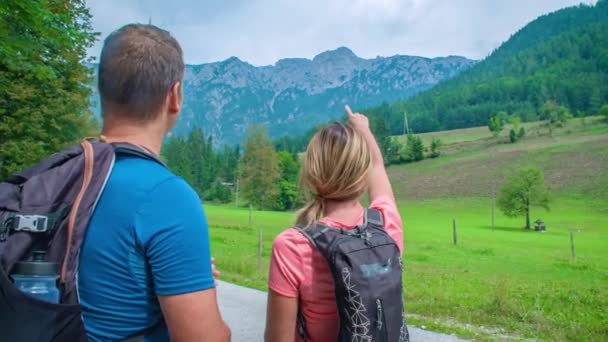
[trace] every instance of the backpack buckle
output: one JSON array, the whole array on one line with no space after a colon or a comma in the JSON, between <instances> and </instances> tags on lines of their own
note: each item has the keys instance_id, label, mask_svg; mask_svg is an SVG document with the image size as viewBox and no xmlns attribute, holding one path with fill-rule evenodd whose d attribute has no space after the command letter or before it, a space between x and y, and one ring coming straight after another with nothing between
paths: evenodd
<instances>
[{"instance_id":1,"label":"backpack buckle","mask_svg":"<svg viewBox=\"0 0 608 342\"><path fill-rule=\"evenodd\" d=\"M48 217L43 215L16 215L11 218L11 223L10 228L15 231L21 231L38 233L39 232L48 232Z\"/></svg>"}]
</instances>

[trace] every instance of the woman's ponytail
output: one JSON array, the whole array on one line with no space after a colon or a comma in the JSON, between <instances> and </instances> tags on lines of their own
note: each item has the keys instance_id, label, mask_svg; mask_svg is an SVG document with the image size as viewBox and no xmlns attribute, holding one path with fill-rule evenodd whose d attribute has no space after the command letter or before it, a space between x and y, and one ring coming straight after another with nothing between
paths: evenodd
<instances>
[{"instance_id":1,"label":"woman's ponytail","mask_svg":"<svg viewBox=\"0 0 608 342\"><path fill-rule=\"evenodd\" d=\"M297 218L296 222L298 225L302 225L306 226L318 220L323 210L323 199L317 196L316 195L313 199L309 200L305 206L297 212Z\"/></svg>"}]
</instances>

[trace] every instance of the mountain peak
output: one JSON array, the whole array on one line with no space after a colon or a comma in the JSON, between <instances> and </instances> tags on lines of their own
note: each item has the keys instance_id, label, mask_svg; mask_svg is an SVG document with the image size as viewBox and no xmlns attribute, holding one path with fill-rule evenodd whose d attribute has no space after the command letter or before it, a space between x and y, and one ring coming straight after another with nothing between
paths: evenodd
<instances>
[{"instance_id":1,"label":"mountain peak","mask_svg":"<svg viewBox=\"0 0 608 342\"><path fill-rule=\"evenodd\" d=\"M329 62L333 62L331 61L339 62L347 60L355 61L361 59L355 55L353 51L346 47L338 47L340 48L323 52L314 57L313 62L322 62L320 63Z\"/></svg>"},{"instance_id":2,"label":"mountain peak","mask_svg":"<svg viewBox=\"0 0 608 342\"><path fill-rule=\"evenodd\" d=\"M281 59L276 62L275 66L279 68L290 68L297 67L309 64L311 62L309 59L301 58L283 58L285 59Z\"/></svg>"},{"instance_id":3,"label":"mountain peak","mask_svg":"<svg viewBox=\"0 0 608 342\"><path fill-rule=\"evenodd\" d=\"M357 57L352 50L347 47L343 46L342 46L332 51L331 49L329 52L339 55L347 55Z\"/></svg>"},{"instance_id":4,"label":"mountain peak","mask_svg":"<svg viewBox=\"0 0 608 342\"><path fill-rule=\"evenodd\" d=\"M241 60L238 57L232 56L221 62L224 64L247 64L247 63Z\"/></svg>"}]
</instances>

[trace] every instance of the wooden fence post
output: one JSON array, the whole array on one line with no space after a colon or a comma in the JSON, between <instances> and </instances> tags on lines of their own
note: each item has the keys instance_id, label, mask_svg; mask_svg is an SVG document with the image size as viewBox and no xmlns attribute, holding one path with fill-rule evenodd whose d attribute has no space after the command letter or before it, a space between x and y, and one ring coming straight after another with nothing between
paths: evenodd
<instances>
[{"instance_id":1,"label":"wooden fence post","mask_svg":"<svg viewBox=\"0 0 608 342\"><path fill-rule=\"evenodd\" d=\"M495 216L496 198L496 187L494 187L493 189L493 193L492 210L492 230L496 229L495 228Z\"/></svg>"},{"instance_id":2,"label":"wooden fence post","mask_svg":"<svg viewBox=\"0 0 608 342\"><path fill-rule=\"evenodd\" d=\"M263 234L261 226L258 231L258 260L257 258L258 264L258 270L260 270L261 272L262 266L262 260L263 240Z\"/></svg>"},{"instance_id":3,"label":"wooden fence post","mask_svg":"<svg viewBox=\"0 0 608 342\"><path fill-rule=\"evenodd\" d=\"M574 240L574 236L572 231L570 231L570 243L571 255L572 261L574 261L576 260L575 247Z\"/></svg>"},{"instance_id":4,"label":"wooden fence post","mask_svg":"<svg viewBox=\"0 0 608 342\"><path fill-rule=\"evenodd\" d=\"M239 178L237 177L236 181L235 198L235 205L238 209L239 205Z\"/></svg>"},{"instance_id":5,"label":"wooden fence post","mask_svg":"<svg viewBox=\"0 0 608 342\"><path fill-rule=\"evenodd\" d=\"M454 245L457 245L457 228L456 221L457 220L453 219L453 241Z\"/></svg>"},{"instance_id":6,"label":"wooden fence post","mask_svg":"<svg viewBox=\"0 0 608 342\"><path fill-rule=\"evenodd\" d=\"M249 220L248 222L249 228L252 228L252 213L253 209L251 203L249 206Z\"/></svg>"}]
</instances>

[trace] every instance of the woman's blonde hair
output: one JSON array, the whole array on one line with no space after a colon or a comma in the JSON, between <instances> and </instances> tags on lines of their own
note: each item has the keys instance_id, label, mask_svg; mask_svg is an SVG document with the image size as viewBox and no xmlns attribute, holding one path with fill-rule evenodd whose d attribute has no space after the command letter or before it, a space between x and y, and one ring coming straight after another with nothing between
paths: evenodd
<instances>
[{"instance_id":1,"label":"woman's blonde hair","mask_svg":"<svg viewBox=\"0 0 608 342\"><path fill-rule=\"evenodd\" d=\"M300 188L307 197L307 204L297 212L297 224L308 225L318 220L324 209L324 200L346 201L358 198L367 190L368 180L368 174L371 167L371 157L369 149L364 137L349 125L339 122L335 122L320 129L312 138L307 148L300 176Z\"/></svg>"}]
</instances>

